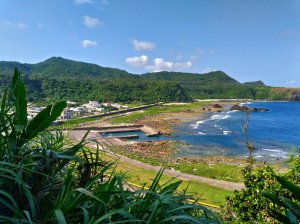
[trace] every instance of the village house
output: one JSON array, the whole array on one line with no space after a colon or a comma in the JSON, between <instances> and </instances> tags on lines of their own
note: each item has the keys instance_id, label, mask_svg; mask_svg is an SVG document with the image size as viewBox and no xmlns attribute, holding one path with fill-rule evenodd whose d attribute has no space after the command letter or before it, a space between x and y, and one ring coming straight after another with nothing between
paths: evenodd
<instances>
[{"instance_id":1,"label":"village house","mask_svg":"<svg viewBox=\"0 0 300 224\"><path fill-rule=\"evenodd\" d=\"M69 109L64 109L62 113L61 114L61 119L65 120L72 119L74 115L74 111L73 111Z\"/></svg>"},{"instance_id":2,"label":"village house","mask_svg":"<svg viewBox=\"0 0 300 224\"><path fill-rule=\"evenodd\" d=\"M42 111L43 108L42 107L38 107L30 106L31 107L27 107L27 116L29 120L33 119L38 113Z\"/></svg>"}]
</instances>

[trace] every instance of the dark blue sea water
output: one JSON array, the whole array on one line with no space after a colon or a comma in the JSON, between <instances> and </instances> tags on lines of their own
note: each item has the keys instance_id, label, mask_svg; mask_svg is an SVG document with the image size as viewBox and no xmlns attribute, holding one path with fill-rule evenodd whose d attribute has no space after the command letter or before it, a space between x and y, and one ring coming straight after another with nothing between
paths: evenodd
<instances>
[{"instance_id":1,"label":"dark blue sea water","mask_svg":"<svg viewBox=\"0 0 300 224\"><path fill-rule=\"evenodd\" d=\"M225 109L223 112L215 113L209 113L200 119L189 123L185 123L178 127L174 127L177 131L173 140L180 140L185 142L189 145L180 147L181 155L192 156L212 155L233 156L247 156L247 151L245 145L245 139L242 133L241 123L245 121L245 112L235 111L230 111ZM257 103L246 103L251 107L260 107L270 109L270 112L261 112L251 113L250 120L247 132L250 141L256 149L253 154L256 158L269 161L274 160L281 160L287 158L291 148L295 146L300 146L300 102L261 102Z\"/></svg>"}]
</instances>

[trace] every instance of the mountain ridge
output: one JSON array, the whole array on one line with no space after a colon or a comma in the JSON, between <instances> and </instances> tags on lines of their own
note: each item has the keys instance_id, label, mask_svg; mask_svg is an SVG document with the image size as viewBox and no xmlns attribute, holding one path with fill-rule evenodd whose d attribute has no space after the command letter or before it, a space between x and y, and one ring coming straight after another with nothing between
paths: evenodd
<instances>
[{"instance_id":1,"label":"mountain ridge","mask_svg":"<svg viewBox=\"0 0 300 224\"><path fill-rule=\"evenodd\" d=\"M67 59L60 57L52 57L44 61L34 64L15 62L0 61L0 90L9 85L15 66L21 71L21 75L26 85L29 101L44 104L52 103L58 100L74 100L81 103L91 100L97 100L100 102L114 102L127 103L138 102L143 103L166 102L186 102L195 99L249 99L272 100L296 100L300 101L300 89L284 88L276 88L267 86L261 81L241 83L231 77L222 71L215 71L201 74L197 73L177 72L164 71L152 73L146 73L139 75L130 73L121 69L105 67L95 64Z\"/></svg>"},{"instance_id":2,"label":"mountain ridge","mask_svg":"<svg viewBox=\"0 0 300 224\"><path fill-rule=\"evenodd\" d=\"M196 84L200 85L215 84L220 81L222 85L227 84L242 84L222 71L216 71L205 73L191 73L187 72L165 71L148 73L144 73L139 75L131 73L121 69L116 68L104 67L97 64L72 60L56 56L47 59L41 62L29 64L30 63L22 63L14 61L0 61L0 73L7 73L11 74L16 66L21 71L23 75L34 75L51 77L55 77L57 78L62 76L67 77L75 77L79 78L90 77L104 79L117 79L126 77L127 78L139 78L149 80L161 80L178 82L187 85Z\"/></svg>"}]
</instances>

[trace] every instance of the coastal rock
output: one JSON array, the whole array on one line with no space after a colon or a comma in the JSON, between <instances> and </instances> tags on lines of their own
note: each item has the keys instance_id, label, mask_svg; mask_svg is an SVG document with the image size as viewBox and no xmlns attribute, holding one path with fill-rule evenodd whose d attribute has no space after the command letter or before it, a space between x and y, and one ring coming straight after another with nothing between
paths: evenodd
<instances>
[{"instance_id":1,"label":"coastal rock","mask_svg":"<svg viewBox=\"0 0 300 224\"><path fill-rule=\"evenodd\" d=\"M222 109L222 106L218 104L215 104L211 107L215 108Z\"/></svg>"},{"instance_id":2,"label":"coastal rock","mask_svg":"<svg viewBox=\"0 0 300 224\"><path fill-rule=\"evenodd\" d=\"M253 108L245 106L241 106L237 104L235 105L234 105L229 109L232 110L244 111L253 112L265 112L270 111L269 109L265 108Z\"/></svg>"}]
</instances>

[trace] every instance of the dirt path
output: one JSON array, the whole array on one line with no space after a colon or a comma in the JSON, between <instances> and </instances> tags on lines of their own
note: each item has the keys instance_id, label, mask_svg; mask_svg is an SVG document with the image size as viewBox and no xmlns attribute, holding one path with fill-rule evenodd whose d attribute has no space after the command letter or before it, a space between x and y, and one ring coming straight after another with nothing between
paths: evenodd
<instances>
[{"instance_id":1,"label":"dirt path","mask_svg":"<svg viewBox=\"0 0 300 224\"><path fill-rule=\"evenodd\" d=\"M170 169L165 169L164 173L169 176L172 177L182 180L193 181L197 181L199 182L208 184L208 185L228 190L232 191L235 190L239 190L243 188L244 184L242 183L232 182L221 180L210 178L198 176L184 173L174 170ZM107 151L113 158L119 159L119 161L122 161L133 165L139 167L149 170L159 171L161 168L160 166L156 166L148 164L132 159L128 158L124 156ZM82 139L83 135L86 132L80 131L72 131L69 137L74 140L79 141ZM104 146L107 145L112 145L116 143L112 141L114 139L111 139L110 142L102 142ZM96 137L95 132L91 132L88 137L89 138L94 138ZM87 145L91 146L90 147L96 148L96 143L91 143ZM119 144L123 141L117 143L118 145Z\"/></svg>"}]
</instances>

